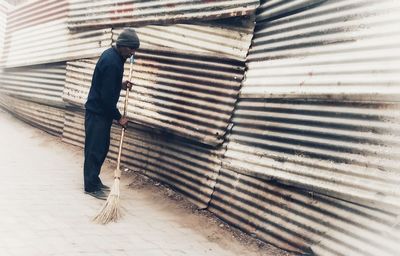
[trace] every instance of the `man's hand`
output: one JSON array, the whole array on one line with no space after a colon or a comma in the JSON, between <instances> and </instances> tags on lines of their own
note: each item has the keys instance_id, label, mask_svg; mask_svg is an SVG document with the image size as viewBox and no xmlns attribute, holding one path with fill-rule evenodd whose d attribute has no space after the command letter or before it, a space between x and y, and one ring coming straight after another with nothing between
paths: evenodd
<instances>
[{"instance_id":1,"label":"man's hand","mask_svg":"<svg viewBox=\"0 0 400 256\"><path fill-rule=\"evenodd\" d=\"M123 90L127 90L127 89L131 90L133 84L130 82L126 80L127 81L123 81L122 84L122 88Z\"/></svg>"},{"instance_id":2,"label":"man's hand","mask_svg":"<svg viewBox=\"0 0 400 256\"><path fill-rule=\"evenodd\" d=\"M128 119L125 117L121 117L118 122L122 127L127 128L128 124Z\"/></svg>"}]
</instances>

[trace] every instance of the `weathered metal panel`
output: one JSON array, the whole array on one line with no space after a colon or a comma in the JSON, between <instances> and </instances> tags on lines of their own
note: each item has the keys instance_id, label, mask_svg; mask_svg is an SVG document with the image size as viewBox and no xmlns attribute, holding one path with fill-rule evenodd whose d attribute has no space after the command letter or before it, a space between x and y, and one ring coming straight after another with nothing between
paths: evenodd
<instances>
[{"instance_id":1,"label":"weathered metal panel","mask_svg":"<svg viewBox=\"0 0 400 256\"><path fill-rule=\"evenodd\" d=\"M128 115L134 121L160 130L164 130L214 146L222 143L237 97L244 72L244 60L251 38L252 20L234 21L241 26L234 28L232 24L219 26L201 25L150 26L137 29L141 43L141 48L137 51L133 75L134 89L132 90ZM67 81L63 99L73 104L82 106L86 99L95 65L95 59L69 62L67 68ZM113 30L114 41L122 30ZM129 65L125 66L125 79L128 79ZM189 31L197 31L188 37Z\"/></svg>"},{"instance_id":2,"label":"weathered metal panel","mask_svg":"<svg viewBox=\"0 0 400 256\"><path fill-rule=\"evenodd\" d=\"M189 1L183 0L152 1L124 0L111 1L77 0L70 0L70 8L68 24L70 29L77 29L98 27L137 26L142 26L152 24L169 24L210 20L249 15L253 13L256 8L259 4L259 0L216 0L212 1L202 0Z\"/></svg>"},{"instance_id":3,"label":"weathered metal panel","mask_svg":"<svg viewBox=\"0 0 400 256\"><path fill-rule=\"evenodd\" d=\"M62 135L64 119L64 109L41 104L25 100L18 99L8 95L0 94L0 106L12 113L22 120L26 121L28 123L33 126L37 127L47 132L57 136L61 136Z\"/></svg>"},{"instance_id":4,"label":"weathered metal panel","mask_svg":"<svg viewBox=\"0 0 400 256\"><path fill-rule=\"evenodd\" d=\"M174 188L186 196L200 208L205 208L210 199L218 172L221 165L221 151L194 144L171 134L162 134L156 133L150 129L139 125L131 124L125 134L124 147L121 160L123 165L135 171L139 171L145 174L172 186ZM65 124L63 134L64 141L75 145L82 146L84 141L84 118L82 113L76 111L72 112L67 111L65 119ZM113 126L112 130L110 151L108 157L116 161L120 135L120 128Z\"/></svg>"},{"instance_id":5,"label":"weathered metal panel","mask_svg":"<svg viewBox=\"0 0 400 256\"><path fill-rule=\"evenodd\" d=\"M3 49L5 32L6 28L7 16L8 10L9 10L11 6L4 0L0 0L0 60L2 59L2 55Z\"/></svg>"},{"instance_id":6,"label":"weathered metal panel","mask_svg":"<svg viewBox=\"0 0 400 256\"><path fill-rule=\"evenodd\" d=\"M139 123L162 130L168 130L180 135L200 141L207 144L217 145L222 142L238 93L241 79L244 71L238 62L223 58L213 57L197 54L189 54L182 52L158 49L160 50L141 50L137 53L133 76L134 87L130 95L130 101L128 111L128 117ZM91 83L91 78L95 65L95 60L81 60L79 61L68 62L66 84L64 92L64 100L75 105L84 105ZM125 71L125 79L128 79L129 67L127 63ZM118 106L122 107L123 96ZM172 59L171 55L175 55Z\"/></svg>"},{"instance_id":7,"label":"weathered metal panel","mask_svg":"<svg viewBox=\"0 0 400 256\"><path fill-rule=\"evenodd\" d=\"M400 63L400 1L367 1L353 0L349 1L327 1L289 16L275 20L258 23L248 59L248 69L233 122L233 128L226 156L233 161L231 165L241 172L279 181L288 184L374 207L383 207L387 210L396 211L400 208L400 176L397 164L400 159L400 125L399 121Z\"/></svg>"},{"instance_id":8,"label":"weathered metal panel","mask_svg":"<svg viewBox=\"0 0 400 256\"><path fill-rule=\"evenodd\" d=\"M227 222L247 232L287 250L294 251L308 255L349 255L356 256L397 255L400 250L400 234L399 223L397 214L386 212L380 209L374 209L315 193L298 189L262 179L241 174L231 170L223 168L220 173L209 209L218 216Z\"/></svg>"},{"instance_id":9,"label":"weathered metal panel","mask_svg":"<svg viewBox=\"0 0 400 256\"><path fill-rule=\"evenodd\" d=\"M0 65L7 68L39 64L65 61L75 59L99 56L101 52L111 45L111 29L105 29L95 30L74 34L70 34L67 26L68 1L64 0L60 1L48 0L44 1L31 1L18 6L9 12L4 47L3 58L0 62Z\"/></svg>"},{"instance_id":10,"label":"weathered metal panel","mask_svg":"<svg viewBox=\"0 0 400 256\"><path fill-rule=\"evenodd\" d=\"M63 107L64 105L62 98L66 75L66 63L56 63L52 64L35 66L31 66L5 70L4 73L0 73L0 92L20 98L23 98L28 100L42 103L47 105Z\"/></svg>"},{"instance_id":11,"label":"weathered metal panel","mask_svg":"<svg viewBox=\"0 0 400 256\"><path fill-rule=\"evenodd\" d=\"M275 180L284 183L374 207L383 207L388 210L397 211L400 207L400 178L398 166L400 144L398 111L400 107L400 103L388 103L342 102L333 100L289 99L282 98L270 99L256 99L242 98L239 103L233 119L234 126L229 141L228 150L226 154L227 163L239 172Z\"/></svg>"},{"instance_id":12,"label":"weathered metal panel","mask_svg":"<svg viewBox=\"0 0 400 256\"><path fill-rule=\"evenodd\" d=\"M318 6L288 17L268 22L257 23L255 35L248 59L248 66L249 70L242 94L250 96L259 95L273 97L278 94L286 96L304 94L340 96L347 99L353 95L365 94L366 100L373 100L375 96L391 96L391 100L398 100L399 70L400 53L399 2L390 0L380 1L326 1Z\"/></svg>"},{"instance_id":13,"label":"weathered metal panel","mask_svg":"<svg viewBox=\"0 0 400 256\"><path fill-rule=\"evenodd\" d=\"M263 1L257 13L255 33L246 63L248 67L232 121L232 129L227 141L223 164L210 205L210 210L223 219L266 241L286 249L301 252L312 252L318 255L398 255L400 236L398 225L398 215L400 207L400 178L398 164L400 157L399 92L400 50L400 1L327 0L323 1Z\"/></svg>"},{"instance_id":14,"label":"weathered metal panel","mask_svg":"<svg viewBox=\"0 0 400 256\"><path fill-rule=\"evenodd\" d=\"M295 14L294 13L303 11L308 8L311 8L320 3L326 2L326 0L293 0L289 1L281 0L261 0L260 6L257 9L257 22L276 19L291 15Z\"/></svg>"},{"instance_id":15,"label":"weathered metal panel","mask_svg":"<svg viewBox=\"0 0 400 256\"><path fill-rule=\"evenodd\" d=\"M141 49L146 48L164 48L164 47L176 49L180 51L191 52L198 52L211 54L244 61L247 55L253 34L254 26L254 15L249 17L229 19L224 21L217 21L195 24L180 24L161 26L147 26L136 28L135 29L141 42ZM115 43L119 34L121 33L122 29L113 29L113 42Z\"/></svg>"},{"instance_id":16,"label":"weathered metal panel","mask_svg":"<svg viewBox=\"0 0 400 256\"><path fill-rule=\"evenodd\" d=\"M163 130L167 130L182 136L215 146L222 142L234 108L244 71L242 63L235 60L202 54L181 52L177 50L164 49L150 50L142 50L138 55L138 64L134 70L133 78L134 86L130 108L130 113L132 118L143 124Z\"/></svg>"}]
</instances>

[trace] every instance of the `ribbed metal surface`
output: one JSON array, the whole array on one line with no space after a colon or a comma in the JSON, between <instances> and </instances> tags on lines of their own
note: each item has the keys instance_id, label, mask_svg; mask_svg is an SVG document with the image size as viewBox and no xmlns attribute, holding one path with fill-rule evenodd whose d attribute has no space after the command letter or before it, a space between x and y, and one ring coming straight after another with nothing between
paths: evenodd
<instances>
[{"instance_id":1,"label":"ribbed metal surface","mask_svg":"<svg viewBox=\"0 0 400 256\"><path fill-rule=\"evenodd\" d=\"M250 174L276 179L282 182L374 207L382 207L392 210L400 208L400 176L397 164L400 159L399 93L400 89L400 2L396 1L329 1L285 18L257 24L256 31L249 57L248 69L233 122L234 126L226 156L236 162L231 165Z\"/></svg>"},{"instance_id":2,"label":"ribbed metal surface","mask_svg":"<svg viewBox=\"0 0 400 256\"><path fill-rule=\"evenodd\" d=\"M60 1L50 0L45 1L31 1L18 6L11 11L8 16L6 36L5 38L3 59L0 61L0 65L8 68L38 64L66 61L74 59L99 56L102 51L111 45L111 29L94 30L71 35L67 27L68 1L64 0Z\"/></svg>"},{"instance_id":3,"label":"ribbed metal surface","mask_svg":"<svg viewBox=\"0 0 400 256\"><path fill-rule=\"evenodd\" d=\"M205 208L210 199L219 169L221 165L221 151L211 149L185 141L184 139L176 137L170 134L161 134L152 132L151 130L142 126L131 124L125 134L124 147L121 162L126 166L132 170L139 171L145 174L172 186L175 189L182 193L195 203L199 208ZM75 111L67 111L65 118L65 124L63 134L63 141L82 147L84 140L84 132L83 128L84 118L82 113ZM120 135L120 127L113 127L110 151L108 157L115 160L117 156L118 146Z\"/></svg>"},{"instance_id":4,"label":"ribbed metal surface","mask_svg":"<svg viewBox=\"0 0 400 256\"><path fill-rule=\"evenodd\" d=\"M222 143L237 97L244 72L244 60L251 38L252 19L235 21L231 24L222 24L218 26L202 25L149 26L137 29L141 43L141 48L137 51L133 75L134 89L132 90L128 116L136 122L161 130L167 130L176 134L199 141L206 144L215 145ZM69 62L67 68L67 81L63 99L73 104L82 105L86 100L96 60L92 59ZM121 30L113 30L113 37L115 41ZM125 79L128 79L129 65L125 66Z\"/></svg>"},{"instance_id":5,"label":"ribbed metal surface","mask_svg":"<svg viewBox=\"0 0 400 256\"><path fill-rule=\"evenodd\" d=\"M306 94L340 96L347 99L353 95L362 94L367 94L363 99L374 100L376 96L390 95L393 100L398 100L400 79L398 75L400 56L400 30L399 1L368 1L352 0L350 1L326 1L318 6L288 17L269 22L261 22L257 24L255 35L248 59L248 66L249 70L242 93L245 97L257 95L271 96L279 94L291 95Z\"/></svg>"},{"instance_id":6,"label":"ribbed metal surface","mask_svg":"<svg viewBox=\"0 0 400 256\"><path fill-rule=\"evenodd\" d=\"M6 1L2 0L0 0L0 60L2 59L2 55L4 43L4 38L5 34L7 17L7 13L10 7L10 6Z\"/></svg>"},{"instance_id":7,"label":"ribbed metal surface","mask_svg":"<svg viewBox=\"0 0 400 256\"><path fill-rule=\"evenodd\" d=\"M315 193L303 191L275 183L248 176L223 168L220 173L209 209L224 220L242 229L282 248L293 251L310 253L306 255L344 255L358 256L397 255L400 250L400 232L397 215L349 203Z\"/></svg>"},{"instance_id":8,"label":"ribbed metal surface","mask_svg":"<svg viewBox=\"0 0 400 256\"><path fill-rule=\"evenodd\" d=\"M141 49L146 48L162 48L166 47L188 52L201 52L235 59L245 61L253 34L254 26L254 16L230 19L223 21L210 21L206 23L196 24L179 24L164 26L147 26L136 28L141 44ZM113 42L116 42L118 36L123 29L113 29Z\"/></svg>"},{"instance_id":9,"label":"ribbed metal surface","mask_svg":"<svg viewBox=\"0 0 400 256\"><path fill-rule=\"evenodd\" d=\"M400 180L398 165L400 146L398 116L400 104L380 103L342 102L332 100L290 99L279 98L275 99L243 99L239 103L233 119L234 126L226 155L227 160L232 167L240 172L276 180L289 184L374 207L384 207L388 210L392 208L400 209L400 192L399 188Z\"/></svg>"},{"instance_id":10,"label":"ribbed metal surface","mask_svg":"<svg viewBox=\"0 0 400 256\"><path fill-rule=\"evenodd\" d=\"M261 0L260 6L257 10L257 22L276 19L291 15L297 12L301 12L308 8L311 8L320 3L326 2L326 0L293 0L289 1L279 0Z\"/></svg>"},{"instance_id":11,"label":"ribbed metal surface","mask_svg":"<svg viewBox=\"0 0 400 256\"><path fill-rule=\"evenodd\" d=\"M161 130L165 130L209 144L214 145L221 143L230 119L239 89L241 79L244 71L239 62L211 56L196 54L189 54L175 50L161 49L157 50L141 50L137 53L133 76L134 87L130 95L130 102L127 116L136 122ZM85 102L90 86L91 78L95 65L95 60L83 60L79 61L68 62L66 85L63 99L75 105L81 105ZM125 71L125 79L128 79L129 67L127 63ZM120 108L123 100L121 96Z\"/></svg>"},{"instance_id":12,"label":"ribbed metal surface","mask_svg":"<svg viewBox=\"0 0 400 256\"><path fill-rule=\"evenodd\" d=\"M33 102L27 100L23 100L2 94L0 94L0 106L12 113L21 119L32 125L57 136L61 136L62 134L64 119L64 109L55 107L52 107Z\"/></svg>"},{"instance_id":13,"label":"ribbed metal surface","mask_svg":"<svg viewBox=\"0 0 400 256\"><path fill-rule=\"evenodd\" d=\"M4 73L0 73L0 92L17 97L22 98L52 106L57 106L62 107L64 104L62 98L66 74L66 63L56 63L45 65L24 67L5 70Z\"/></svg>"},{"instance_id":14,"label":"ribbed metal surface","mask_svg":"<svg viewBox=\"0 0 400 256\"><path fill-rule=\"evenodd\" d=\"M143 124L163 130L167 130L179 135L197 140L203 143L214 145L222 143L235 104L244 70L241 62L219 57L196 53L190 54L176 50L165 49L149 50L142 50L138 55L133 76L134 87L130 107L130 116L135 120Z\"/></svg>"},{"instance_id":15,"label":"ribbed metal surface","mask_svg":"<svg viewBox=\"0 0 400 256\"><path fill-rule=\"evenodd\" d=\"M395 1L328 0L324 1L263 1L258 12L255 34L246 65L248 69L232 121L232 130L228 138L223 164L209 209L225 220L264 240L286 249L304 252L312 251L317 255L398 255L400 238L398 215L400 207L400 178L398 164L400 157L399 92L400 50L400 1Z\"/></svg>"},{"instance_id":16,"label":"ribbed metal surface","mask_svg":"<svg viewBox=\"0 0 400 256\"><path fill-rule=\"evenodd\" d=\"M109 1L104 0L100 1L88 0L70 0L69 28L76 29L99 27L132 26L140 26L152 24L169 24L182 23L188 21L192 22L198 20L211 20L239 16L243 16L251 14L259 4L259 0L216 0L212 1L198 0L193 1L179 0L147 1L132 0L130 1L125 0Z\"/></svg>"}]
</instances>

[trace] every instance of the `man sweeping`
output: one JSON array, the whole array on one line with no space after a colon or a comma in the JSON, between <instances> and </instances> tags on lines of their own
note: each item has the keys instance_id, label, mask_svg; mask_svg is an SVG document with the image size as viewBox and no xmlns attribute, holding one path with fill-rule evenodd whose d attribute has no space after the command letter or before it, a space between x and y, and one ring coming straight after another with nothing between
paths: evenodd
<instances>
[{"instance_id":1,"label":"man sweeping","mask_svg":"<svg viewBox=\"0 0 400 256\"><path fill-rule=\"evenodd\" d=\"M110 191L109 187L104 185L99 177L100 171L109 149L110 143L110 133L113 120L116 120L121 126L126 127L128 123L128 118L122 117L117 107L117 103L120 96L121 89L130 90L133 85L128 81L122 82L124 69L124 64L127 58L131 57L139 47L140 43L137 35L134 29L124 29L116 41L116 46L110 48L103 52L97 63L93 74L91 86L85 106L86 110L85 115L85 134L84 165L84 189L87 194L99 199L106 200L108 194L104 191Z\"/></svg>"}]
</instances>

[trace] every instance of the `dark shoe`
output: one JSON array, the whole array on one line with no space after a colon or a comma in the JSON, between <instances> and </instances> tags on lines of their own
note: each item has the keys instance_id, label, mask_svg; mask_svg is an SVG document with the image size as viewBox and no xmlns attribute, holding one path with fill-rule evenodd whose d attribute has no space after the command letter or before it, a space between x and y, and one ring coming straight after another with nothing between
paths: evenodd
<instances>
[{"instance_id":1,"label":"dark shoe","mask_svg":"<svg viewBox=\"0 0 400 256\"><path fill-rule=\"evenodd\" d=\"M108 195L103 191L102 190L98 190L98 191L89 192L85 191L85 193L94 197L98 199L105 200L107 200Z\"/></svg>"},{"instance_id":2,"label":"dark shoe","mask_svg":"<svg viewBox=\"0 0 400 256\"><path fill-rule=\"evenodd\" d=\"M107 186L103 184L99 184L101 185L99 186L101 190L106 191L110 191L111 190L110 187Z\"/></svg>"}]
</instances>

